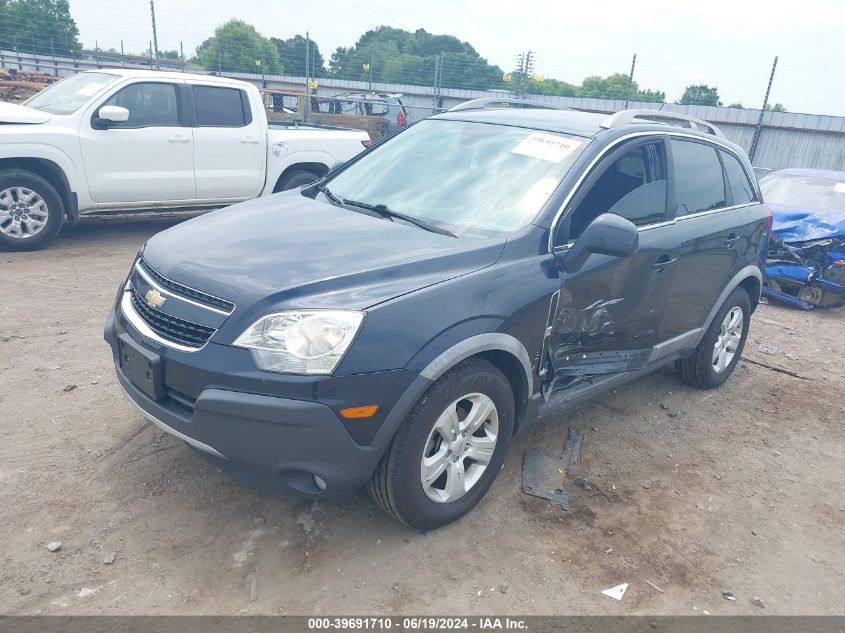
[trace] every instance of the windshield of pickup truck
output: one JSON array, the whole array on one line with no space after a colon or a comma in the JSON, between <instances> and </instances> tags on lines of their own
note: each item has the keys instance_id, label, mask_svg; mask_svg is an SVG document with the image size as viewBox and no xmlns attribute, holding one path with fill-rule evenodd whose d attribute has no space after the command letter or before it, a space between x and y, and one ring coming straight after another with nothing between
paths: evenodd
<instances>
[{"instance_id":1,"label":"windshield of pickup truck","mask_svg":"<svg viewBox=\"0 0 845 633\"><path fill-rule=\"evenodd\" d=\"M71 114L84 105L93 97L117 80L118 76L105 73L84 72L71 76L54 84L38 93L23 104L29 107L53 114Z\"/></svg>"},{"instance_id":2,"label":"windshield of pickup truck","mask_svg":"<svg viewBox=\"0 0 845 633\"><path fill-rule=\"evenodd\" d=\"M365 154L325 184L336 202L347 202L360 207L382 207L420 220L460 237L487 238L511 233L530 223L543 207L566 172L586 145L588 140L551 132L486 123L431 119L415 125Z\"/></svg>"}]
</instances>

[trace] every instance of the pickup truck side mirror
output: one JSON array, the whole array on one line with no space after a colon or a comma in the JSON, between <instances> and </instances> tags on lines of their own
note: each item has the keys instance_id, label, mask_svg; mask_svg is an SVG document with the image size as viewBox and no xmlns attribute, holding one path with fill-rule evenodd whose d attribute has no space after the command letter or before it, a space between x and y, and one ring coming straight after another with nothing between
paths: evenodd
<instances>
[{"instance_id":1,"label":"pickup truck side mirror","mask_svg":"<svg viewBox=\"0 0 845 633\"><path fill-rule=\"evenodd\" d=\"M617 215L609 213L604 213L595 218L585 229L565 255L563 270L568 273L574 273L581 269L591 254L601 254L616 257L628 257L634 254L638 248L639 242L639 233L637 227L630 221Z\"/></svg>"},{"instance_id":2,"label":"pickup truck side mirror","mask_svg":"<svg viewBox=\"0 0 845 633\"><path fill-rule=\"evenodd\" d=\"M118 106L103 106L99 109L98 116L93 120L94 126L98 129L106 129L116 123L126 122L129 117L129 109Z\"/></svg>"}]
</instances>

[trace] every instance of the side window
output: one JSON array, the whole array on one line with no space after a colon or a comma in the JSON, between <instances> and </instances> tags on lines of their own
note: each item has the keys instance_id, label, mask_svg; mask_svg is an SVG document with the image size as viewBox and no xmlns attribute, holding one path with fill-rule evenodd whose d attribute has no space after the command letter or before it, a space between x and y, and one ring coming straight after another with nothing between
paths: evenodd
<instances>
[{"instance_id":1,"label":"side window","mask_svg":"<svg viewBox=\"0 0 845 633\"><path fill-rule=\"evenodd\" d=\"M128 121L112 125L111 128L135 128L159 126L179 126L178 100L176 87L172 84L160 83L134 83L124 88L113 95L102 105L117 106L125 108L129 111Z\"/></svg>"},{"instance_id":2,"label":"side window","mask_svg":"<svg viewBox=\"0 0 845 633\"><path fill-rule=\"evenodd\" d=\"M194 85L193 92L198 126L221 127L242 127L251 123L252 119L246 94L241 89Z\"/></svg>"},{"instance_id":3,"label":"side window","mask_svg":"<svg viewBox=\"0 0 845 633\"><path fill-rule=\"evenodd\" d=\"M697 142L672 139L671 144L674 168L676 215L680 216L725 207L726 203L725 185L721 164L715 148L709 145Z\"/></svg>"},{"instance_id":4,"label":"side window","mask_svg":"<svg viewBox=\"0 0 845 633\"><path fill-rule=\"evenodd\" d=\"M663 141L635 145L612 162L592 184L570 215L568 240L576 239L598 215L608 212L622 216L640 226L664 220L666 203L666 165Z\"/></svg>"},{"instance_id":5,"label":"side window","mask_svg":"<svg viewBox=\"0 0 845 633\"><path fill-rule=\"evenodd\" d=\"M721 155L730 188L732 195L732 203L735 205L747 204L755 200L755 194L748 177L747 173L739 161L734 155L720 150Z\"/></svg>"}]
</instances>

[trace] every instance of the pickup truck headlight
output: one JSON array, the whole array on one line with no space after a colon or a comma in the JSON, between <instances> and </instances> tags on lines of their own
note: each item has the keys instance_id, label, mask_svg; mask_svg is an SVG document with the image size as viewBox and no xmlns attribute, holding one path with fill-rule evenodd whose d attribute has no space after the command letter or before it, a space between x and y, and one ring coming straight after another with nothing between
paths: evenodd
<instances>
[{"instance_id":1,"label":"pickup truck headlight","mask_svg":"<svg viewBox=\"0 0 845 633\"><path fill-rule=\"evenodd\" d=\"M322 310L318 311L292 311L269 314L259 319L238 337L232 345L250 350L257 366L262 370L281 373L304 374L331 374L342 358L353 340L363 320L364 313L355 311L339 311Z\"/></svg>"}]
</instances>

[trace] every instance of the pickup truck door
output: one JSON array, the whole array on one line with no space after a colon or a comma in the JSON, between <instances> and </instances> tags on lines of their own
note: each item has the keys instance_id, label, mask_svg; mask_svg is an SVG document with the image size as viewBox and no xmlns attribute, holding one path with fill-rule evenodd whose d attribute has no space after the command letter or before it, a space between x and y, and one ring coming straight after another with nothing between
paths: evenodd
<instances>
[{"instance_id":1,"label":"pickup truck door","mask_svg":"<svg viewBox=\"0 0 845 633\"><path fill-rule=\"evenodd\" d=\"M85 172L91 198L99 207L137 207L139 203L150 203L150 207L162 202L191 201L195 198L193 139L193 130L188 126L184 83L179 81L162 81L144 80L119 87L110 95L92 107L80 124L79 134ZM129 110L129 119L122 123L113 123L106 128L95 123L100 108L105 105L120 106Z\"/></svg>"},{"instance_id":2,"label":"pickup truck door","mask_svg":"<svg viewBox=\"0 0 845 633\"><path fill-rule=\"evenodd\" d=\"M266 160L266 131L263 124L263 119L255 109L246 90L227 86L217 86L189 83L196 119L194 152L196 183L196 196L199 201L226 200L240 200L257 196L263 185Z\"/></svg>"}]
</instances>

